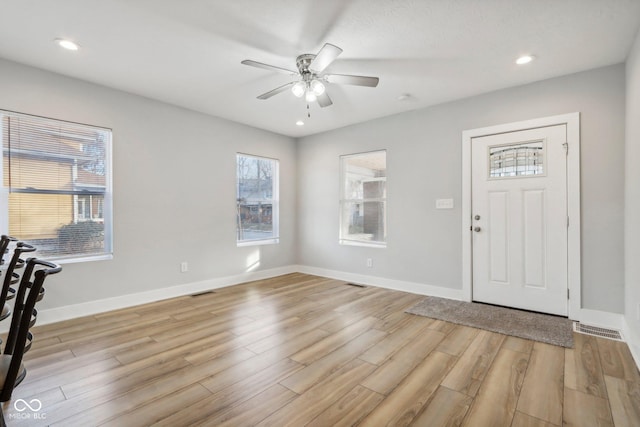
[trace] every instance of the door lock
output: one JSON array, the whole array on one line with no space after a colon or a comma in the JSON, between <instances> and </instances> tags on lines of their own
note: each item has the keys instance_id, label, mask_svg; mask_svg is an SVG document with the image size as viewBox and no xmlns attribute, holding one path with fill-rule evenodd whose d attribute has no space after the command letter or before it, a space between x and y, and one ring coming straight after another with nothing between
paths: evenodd
<instances>
[{"instance_id":1,"label":"door lock","mask_svg":"<svg viewBox=\"0 0 640 427\"><path fill-rule=\"evenodd\" d=\"M480 215L475 215L474 218L476 220L480 220L481 219Z\"/></svg>"}]
</instances>

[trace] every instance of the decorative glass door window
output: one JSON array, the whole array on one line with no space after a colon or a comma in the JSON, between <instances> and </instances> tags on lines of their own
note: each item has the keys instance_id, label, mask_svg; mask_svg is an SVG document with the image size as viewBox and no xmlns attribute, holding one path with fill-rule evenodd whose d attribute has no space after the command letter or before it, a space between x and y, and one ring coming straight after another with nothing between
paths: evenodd
<instances>
[{"instance_id":1,"label":"decorative glass door window","mask_svg":"<svg viewBox=\"0 0 640 427\"><path fill-rule=\"evenodd\" d=\"M489 147L489 178L498 178L524 176L541 175L545 175L544 162L544 141L533 141L514 145Z\"/></svg>"}]
</instances>

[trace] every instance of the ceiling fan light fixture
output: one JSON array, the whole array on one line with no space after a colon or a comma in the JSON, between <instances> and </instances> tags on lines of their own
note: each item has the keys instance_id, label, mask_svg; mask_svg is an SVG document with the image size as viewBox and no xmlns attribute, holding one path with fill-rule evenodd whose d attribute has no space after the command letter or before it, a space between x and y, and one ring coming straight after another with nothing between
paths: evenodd
<instances>
[{"instance_id":1,"label":"ceiling fan light fixture","mask_svg":"<svg viewBox=\"0 0 640 427\"><path fill-rule=\"evenodd\" d=\"M308 103L311 103L316 101L317 100L317 96L316 95L312 90L308 90L306 93L305 98Z\"/></svg>"},{"instance_id":2,"label":"ceiling fan light fixture","mask_svg":"<svg viewBox=\"0 0 640 427\"><path fill-rule=\"evenodd\" d=\"M265 100L290 89L295 96L301 98L304 94L308 111L310 103L317 102L319 107L324 108L331 106L333 102L328 94L327 83L370 87L376 87L379 81L378 77L338 74L325 74L324 70L342 53L342 49L326 42L317 54L306 54L298 55L296 59L297 72L289 69L251 60L243 60L240 64L275 71L297 77L298 78L260 95L256 99ZM306 115L310 117L309 110Z\"/></svg>"},{"instance_id":3,"label":"ceiling fan light fixture","mask_svg":"<svg viewBox=\"0 0 640 427\"><path fill-rule=\"evenodd\" d=\"M313 93L317 96L321 96L325 91L325 86L321 81L317 80L313 80L310 84L310 88Z\"/></svg>"},{"instance_id":4,"label":"ceiling fan light fixture","mask_svg":"<svg viewBox=\"0 0 640 427\"><path fill-rule=\"evenodd\" d=\"M306 85L303 81L299 81L292 86L292 92L295 96L300 98L301 97L305 94L306 89Z\"/></svg>"}]
</instances>

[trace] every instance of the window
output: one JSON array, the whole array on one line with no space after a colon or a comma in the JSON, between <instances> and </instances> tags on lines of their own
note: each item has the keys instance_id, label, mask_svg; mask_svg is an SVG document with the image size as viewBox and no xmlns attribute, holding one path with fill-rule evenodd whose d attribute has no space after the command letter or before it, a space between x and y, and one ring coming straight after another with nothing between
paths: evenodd
<instances>
[{"instance_id":1,"label":"window","mask_svg":"<svg viewBox=\"0 0 640 427\"><path fill-rule=\"evenodd\" d=\"M237 154L237 245L244 245L278 243L279 239L278 220L278 160L242 154Z\"/></svg>"},{"instance_id":2,"label":"window","mask_svg":"<svg viewBox=\"0 0 640 427\"><path fill-rule=\"evenodd\" d=\"M340 244L348 244L366 245L386 247L386 150L366 153L341 156L341 191Z\"/></svg>"},{"instance_id":3,"label":"window","mask_svg":"<svg viewBox=\"0 0 640 427\"><path fill-rule=\"evenodd\" d=\"M526 143L504 146L494 146L489 148L490 178L513 177L519 176L544 175L544 148L543 141L534 141Z\"/></svg>"},{"instance_id":4,"label":"window","mask_svg":"<svg viewBox=\"0 0 640 427\"><path fill-rule=\"evenodd\" d=\"M111 131L108 129L33 116L0 110L0 123L3 154L0 161L3 177L3 185L0 194L0 213L2 233L6 233L37 247L39 256L51 259L76 259L111 255Z\"/></svg>"}]
</instances>

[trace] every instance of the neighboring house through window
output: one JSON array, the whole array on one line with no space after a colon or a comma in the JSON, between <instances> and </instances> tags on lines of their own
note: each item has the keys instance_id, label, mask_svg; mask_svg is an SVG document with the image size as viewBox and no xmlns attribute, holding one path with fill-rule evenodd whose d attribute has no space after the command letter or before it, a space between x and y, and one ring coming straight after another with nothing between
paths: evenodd
<instances>
[{"instance_id":1,"label":"neighboring house through window","mask_svg":"<svg viewBox=\"0 0 640 427\"><path fill-rule=\"evenodd\" d=\"M278 190L279 164L278 160L238 153L236 157L237 165L237 191L236 195L237 211L237 245L245 245L279 243L278 212Z\"/></svg>"},{"instance_id":2,"label":"neighboring house through window","mask_svg":"<svg viewBox=\"0 0 640 427\"><path fill-rule=\"evenodd\" d=\"M386 150L341 156L341 163L340 244L346 244L386 247Z\"/></svg>"},{"instance_id":3,"label":"neighboring house through window","mask_svg":"<svg viewBox=\"0 0 640 427\"><path fill-rule=\"evenodd\" d=\"M108 129L0 110L0 123L3 154L0 161L3 177L3 184L0 194L0 227L2 232L36 246L40 255L52 259L69 259L92 258L111 255L111 131Z\"/></svg>"}]
</instances>

